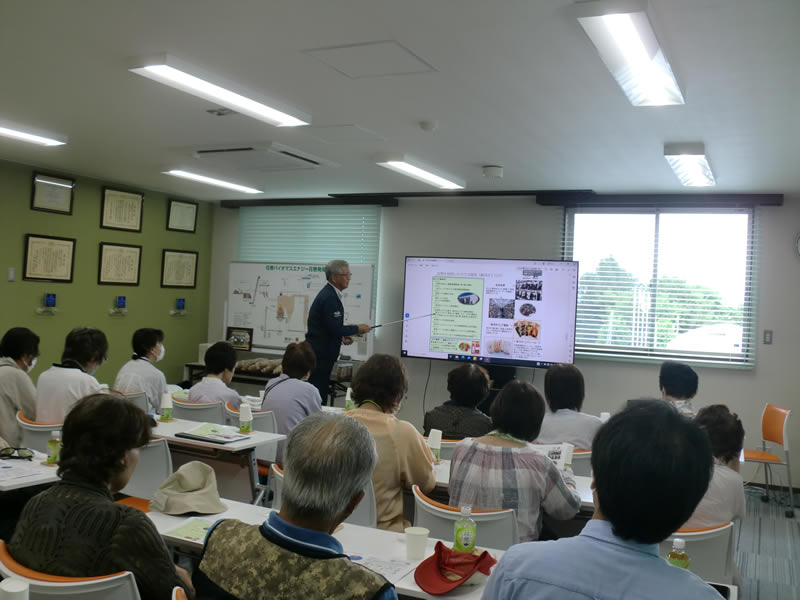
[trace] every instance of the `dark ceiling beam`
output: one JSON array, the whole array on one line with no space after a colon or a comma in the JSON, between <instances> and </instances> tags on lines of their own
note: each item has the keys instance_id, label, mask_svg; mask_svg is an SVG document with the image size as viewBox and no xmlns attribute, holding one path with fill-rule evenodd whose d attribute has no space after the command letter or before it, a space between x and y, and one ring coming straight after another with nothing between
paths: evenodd
<instances>
[{"instance_id":1,"label":"dark ceiling beam","mask_svg":"<svg viewBox=\"0 0 800 600\"><path fill-rule=\"evenodd\" d=\"M778 206L782 205L784 201L784 194L732 193L694 193L672 194L594 194L579 198L549 196L537 197L537 204L552 206L610 207L665 207L688 208Z\"/></svg>"},{"instance_id":2,"label":"dark ceiling beam","mask_svg":"<svg viewBox=\"0 0 800 600\"><path fill-rule=\"evenodd\" d=\"M325 205L329 206L340 205L380 205L386 207L397 207L399 203L398 200L389 196L375 195L368 195L367 197L359 198L340 198L336 197L271 199L239 200L221 200L219 205L223 208L237 209L243 207L284 206L320 206Z\"/></svg>"}]
</instances>

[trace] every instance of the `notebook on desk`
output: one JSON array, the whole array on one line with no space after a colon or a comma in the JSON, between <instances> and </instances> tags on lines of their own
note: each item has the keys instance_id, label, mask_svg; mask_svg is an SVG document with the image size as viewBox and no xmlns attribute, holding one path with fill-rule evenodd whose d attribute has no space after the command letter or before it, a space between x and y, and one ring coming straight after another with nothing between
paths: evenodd
<instances>
[{"instance_id":1,"label":"notebook on desk","mask_svg":"<svg viewBox=\"0 0 800 600\"><path fill-rule=\"evenodd\" d=\"M189 431L176 433L174 437L224 444L248 439L247 435L238 433L237 428L210 423L205 423Z\"/></svg>"}]
</instances>

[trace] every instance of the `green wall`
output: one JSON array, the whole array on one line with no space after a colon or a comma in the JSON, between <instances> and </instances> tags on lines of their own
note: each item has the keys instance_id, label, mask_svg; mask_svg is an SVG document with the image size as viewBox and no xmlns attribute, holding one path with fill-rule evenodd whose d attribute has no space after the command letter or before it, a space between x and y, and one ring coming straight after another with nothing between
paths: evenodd
<instances>
[{"instance_id":1,"label":"green wall","mask_svg":"<svg viewBox=\"0 0 800 600\"><path fill-rule=\"evenodd\" d=\"M170 383L181 381L183 363L196 360L198 345L207 339L212 206L206 202L199 205L196 233L166 231L168 204L167 195L127 186L109 186L144 194L142 228L140 233L103 229L99 227L103 186L110 183L63 174L76 180L72 215L49 213L30 209L34 167L0 161L0 335L13 326L28 327L40 336L40 359L32 375L34 383L41 372L60 359L66 334L75 326L93 326L104 331L109 341L108 362L95 373L99 381L111 385L120 367L132 355L131 340L133 332L139 327L155 327L165 331L166 357L158 364ZM77 238L72 283L23 281L24 237L26 233ZM100 241L142 245L139 286L97 285ZM198 251L197 287L193 289L162 289L160 285L162 248ZM44 293L57 293L58 314L51 316L36 315L36 309L42 306ZM127 296L128 315L123 316L108 315L117 295ZM186 298L187 317L176 317L168 315L178 297ZM16 268L16 281L8 282L8 267ZM45 174L60 175L50 170L41 169Z\"/></svg>"}]
</instances>

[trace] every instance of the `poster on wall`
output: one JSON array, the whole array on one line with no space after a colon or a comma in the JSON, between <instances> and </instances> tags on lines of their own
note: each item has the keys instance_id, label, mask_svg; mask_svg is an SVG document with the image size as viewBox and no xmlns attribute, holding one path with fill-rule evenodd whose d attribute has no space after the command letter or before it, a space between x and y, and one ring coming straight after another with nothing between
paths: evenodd
<instances>
[{"instance_id":1,"label":"poster on wall","mask_svg":"<svg viewBox=\"0 0 800 600\"><path fill-rule=\"evenodd\" d=\"M141 232L142 226L142 215L143 195L108 188L104 188L101 215L101 228Z\"/></svg>"},{"instance_id":2,"label":"poster on wall","mask_svg":"<svg viewBox=\"0 0 800 600\"><path fill-rule=\"evenodd\" d=\"M162 255L162 265L161 288L196 288L196 272L197 268L198 252L194 251L188 251L164 249Z\"/></svg>"},{"instance_id":3,"label":"poster on wall","mask_svg":"<svg viewBox=\"0 0 800 600\"><path fill-rule=\"evenodd\" d=\"M135 286L139 285L139 279L142 247L137 245L115 244L100 242L98 284L105 285L128 285Z\"/></svg>"},{"instance_id":4,"label":"poster on wall","mask_svg":"<svg viewBox=\"0 0 800 600\"><path fill-rule=\"evenodd\" d=\"M23 278L27 280L40 281L66 282L72 282L76 240L72 238L67 238L30 234L26 234L25 239L24 273Z\"/></svg>"}]
</instances>

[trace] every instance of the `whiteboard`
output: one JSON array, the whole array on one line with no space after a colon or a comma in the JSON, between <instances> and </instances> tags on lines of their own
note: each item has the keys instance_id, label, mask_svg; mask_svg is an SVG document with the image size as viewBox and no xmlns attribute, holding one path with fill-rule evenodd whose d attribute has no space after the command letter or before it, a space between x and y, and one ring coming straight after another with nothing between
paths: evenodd
<instances>
[{"instance_id":1,"label":"whiteboard","mask_svg":"<svg viewBox=\"0 0 800 600\"><path fill-rule=\"evenodd\" d=\"M284 349L290 343L305 340L308 312L317 294L326 284L325 264L230 262L226 327L253 328L253 347ZM343 291L344 324L373 323L373 265L349 265L352 276L349 287ZM373 334L369 333L357 338L351 346L342 346L341 352L357 360L365 360L372 354Z\"/></svg>"}]
</instances>

